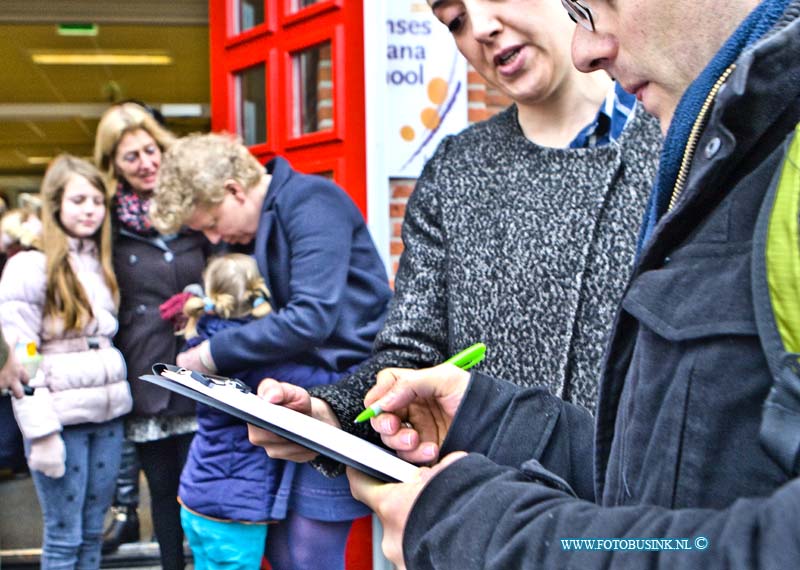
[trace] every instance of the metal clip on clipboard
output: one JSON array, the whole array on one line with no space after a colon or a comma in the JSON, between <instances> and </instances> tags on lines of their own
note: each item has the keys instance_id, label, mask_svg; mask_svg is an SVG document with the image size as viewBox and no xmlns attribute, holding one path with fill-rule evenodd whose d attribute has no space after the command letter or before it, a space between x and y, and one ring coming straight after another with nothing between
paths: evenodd
<instances>
[{"instance_id":1,"label":"metal clip on clipboard","mask_svg":"<svg viewBox=\"0 0 800 570\"><path fill-rule=\"evenodd\" d=\"M209 374L204 374L180 367L175 373L181 375L188 376L208 387L228 387L236 389L244 393L252 393L252 389L240 379L220 376Z\"/></svg>"}]
</instances>

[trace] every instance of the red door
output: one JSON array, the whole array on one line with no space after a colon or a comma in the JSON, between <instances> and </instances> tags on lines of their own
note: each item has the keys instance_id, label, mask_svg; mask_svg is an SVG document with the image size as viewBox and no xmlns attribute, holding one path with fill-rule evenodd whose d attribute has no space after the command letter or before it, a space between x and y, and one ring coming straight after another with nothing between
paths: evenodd
<instances>
[{"instance_id":1,"label":"red door","mask_svg":"<svg viewBox=\"0 0 800 570\"><path fill-rule=\"evenodd\" d=\"M212 130L238 133L262 163L277 154L284 156L297 170L331 177L346 190L366 216L366 176L364 104L363 0L210 0L209 15Z\"/></svg>"}]
</instances>

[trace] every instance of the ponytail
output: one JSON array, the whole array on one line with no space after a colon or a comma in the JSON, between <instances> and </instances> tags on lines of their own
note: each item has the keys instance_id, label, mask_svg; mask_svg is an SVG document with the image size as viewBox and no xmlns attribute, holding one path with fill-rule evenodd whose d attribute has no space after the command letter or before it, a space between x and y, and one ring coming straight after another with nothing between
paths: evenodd
<instances>
[{"instance_id":1,"label":"ponytail","mask_svg":"<svg viewBox=\"0 0 800 570\"><path fill-rule=\"evenodd\" d=\"M203 299L196 296L192 296L184 303L183 312L188 318L186 325L183 330L177 332L176 334L183 334L187 340L188 339L198 336L197 327L198 321L205 312L205 304Z\"/></svg>"}]
</instances>

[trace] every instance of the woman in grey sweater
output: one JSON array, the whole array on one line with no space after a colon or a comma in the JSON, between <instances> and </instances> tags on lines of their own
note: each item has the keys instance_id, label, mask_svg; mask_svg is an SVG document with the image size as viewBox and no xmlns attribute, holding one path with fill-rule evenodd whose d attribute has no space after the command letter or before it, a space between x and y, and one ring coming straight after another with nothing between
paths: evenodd
<instances>
[{"instance_id":1,"label":"woman in grey sweater","mask_svg":"<svg viewBox=\"0 0 800 570\"><path fill-rule=\"evenodd\" d=\"M452 354L478 341L487 344L487 358L479 367L488 374L528 385L540 385L565 399L593 409L603 347L632 264L638 230L657 163L661 137L658 124L604 76L579 74L571 65L569 45L574 25L566 17L558 0L507 0L496 2L456 0L436 3L434 14L450 29L460 51L487 81L512 98L515 104L500 114L443 141L426 166L409 201L403 227L404 250L395 282L396 288L383 329L377 337L373 356L338 384L313 389L315 416L369 438L369 425L352 423L378 371L390 367L421 368L440 363ZM271 455L305 461L314 455L265 432L252 429L250 439L265 446ZM299 401L292 387L267 381L259 390L273 401Z\"/></svg>"}]
</instances>

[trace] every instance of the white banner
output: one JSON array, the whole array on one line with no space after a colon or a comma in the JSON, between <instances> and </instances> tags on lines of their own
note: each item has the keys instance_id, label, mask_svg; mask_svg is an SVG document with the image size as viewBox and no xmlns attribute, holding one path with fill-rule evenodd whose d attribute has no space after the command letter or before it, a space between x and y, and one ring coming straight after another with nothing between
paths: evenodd
<instances>
[{"instance_id":1,"label":"white banner","mask_svg":"<svg viewBox=\"0 0 800 570\"><path fill-rule=\"evenodd\" d=\"M387 57L386 76L387 96L386 141L388 176L418 178L424 164L433 153L443 137L460 131L467 126L467 63L457 50L450 32L433 15L425 0L387 0Z\"/></svg>"}]
</instances>

